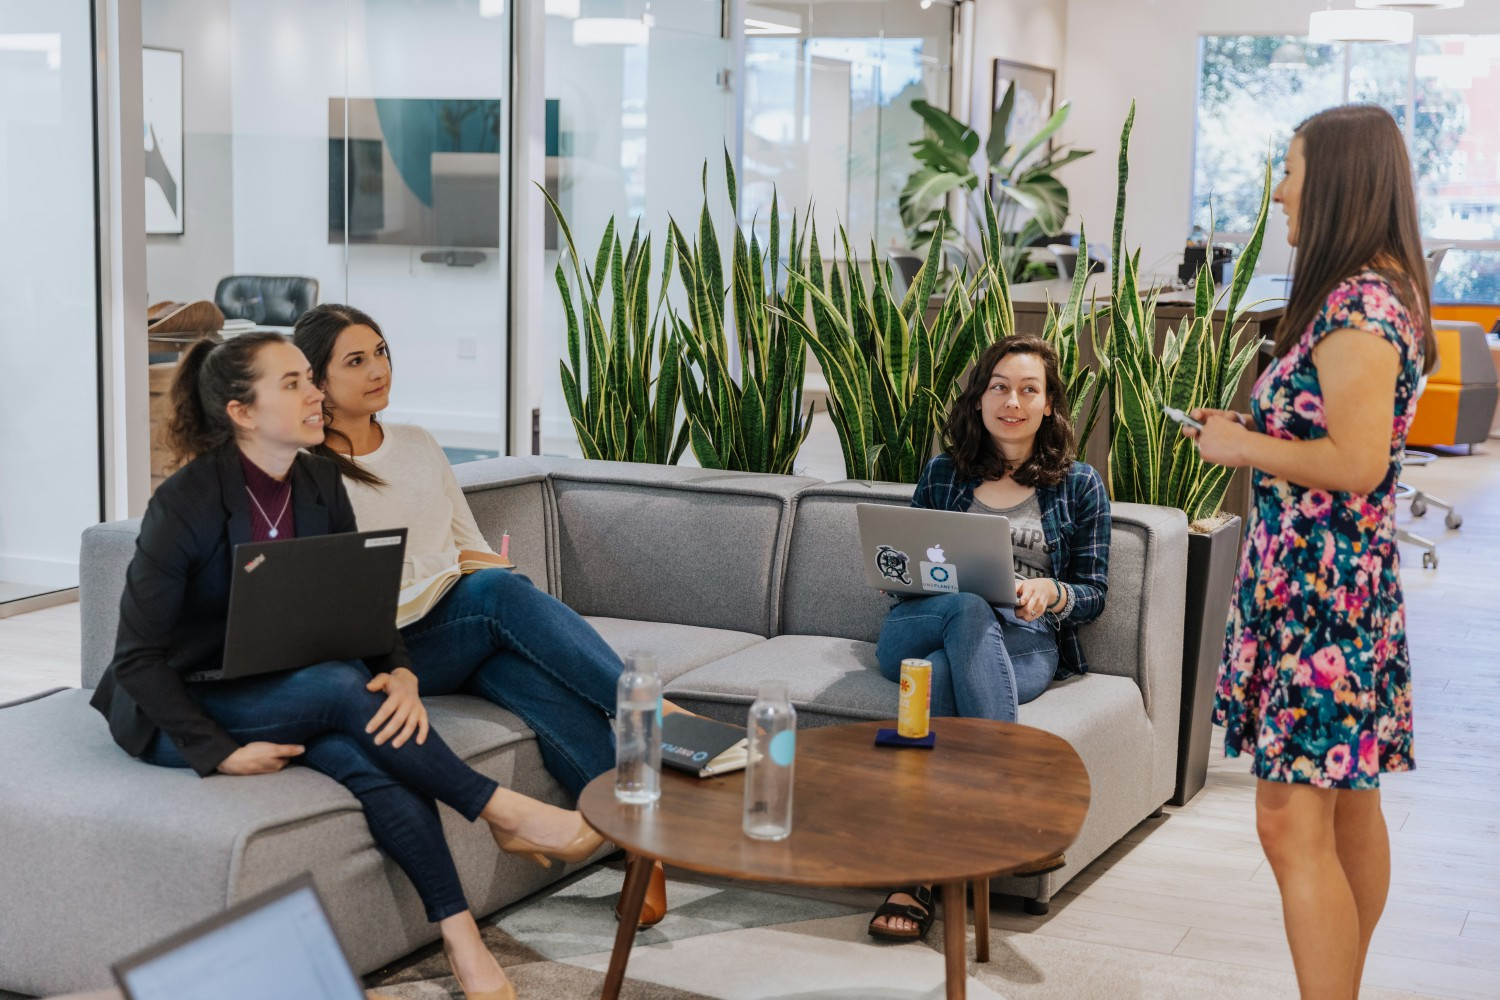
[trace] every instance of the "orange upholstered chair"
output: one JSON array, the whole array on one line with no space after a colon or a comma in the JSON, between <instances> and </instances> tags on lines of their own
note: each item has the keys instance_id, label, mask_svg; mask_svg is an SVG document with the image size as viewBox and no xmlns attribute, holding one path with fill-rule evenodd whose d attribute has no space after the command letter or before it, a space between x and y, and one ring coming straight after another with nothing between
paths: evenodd
<instances>
[{"instance_id":1,"label":"orange upholstered chair","mask_svg":"<svg viewBox=\"0 0 1500 1000\"><path fill-rule=\"evenodd\" d=\"M1438 343L1439 364L1429 377L1418 404L1415 418L1408 432L1408 444L1441 446L1471 445L1485 441L1491 431L1500 397L1500 388L1484 329L1473 322L1436 320L1435 331Z\"/></svg>"}]
</instances>

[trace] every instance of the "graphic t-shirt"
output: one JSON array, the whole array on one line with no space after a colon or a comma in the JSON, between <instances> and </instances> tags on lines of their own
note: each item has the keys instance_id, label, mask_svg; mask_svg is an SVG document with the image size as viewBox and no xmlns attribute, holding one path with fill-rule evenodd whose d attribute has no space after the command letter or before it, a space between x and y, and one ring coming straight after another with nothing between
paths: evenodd
<instances>
[{"instance_id":1,"label":"graphic t-shirt","mask_svg":"<svg viewBox=\"0 0 1500 1000\"><path fill-rule=\"evenodd\" d=\"M1053 572L1050 546L1046 539L1042 524L1040 502L1034 491L1024 502L1009 508L1001 509L991 507L975 498L970 508L971 512L1006 516L1010 523L1014 568L1018 577L1029 579L1051 577Z\"/></svg>"}]
</instances>

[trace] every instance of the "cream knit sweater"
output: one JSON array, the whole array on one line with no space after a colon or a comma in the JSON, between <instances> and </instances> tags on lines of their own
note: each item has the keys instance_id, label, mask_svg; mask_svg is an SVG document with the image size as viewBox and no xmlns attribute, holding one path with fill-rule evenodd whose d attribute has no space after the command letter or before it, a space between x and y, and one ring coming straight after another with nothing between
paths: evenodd
<instances>
[{"instance_id":1,"label":"cream knit sweater","mask_svg":"<svg viewBox=\"0 0 1500 1000\"><path fill-rule=\"evenodd\" d=\"M383 423L384 441L374 452L357 457L356 461L386 482L385 487L375 487L344 479L360 531L381 530L404 527L408 530L402 586L427 579L457 564L460 550L493 551L479 530L445 455L431 434L419 426Z\"/></svg>"}]
</instances>

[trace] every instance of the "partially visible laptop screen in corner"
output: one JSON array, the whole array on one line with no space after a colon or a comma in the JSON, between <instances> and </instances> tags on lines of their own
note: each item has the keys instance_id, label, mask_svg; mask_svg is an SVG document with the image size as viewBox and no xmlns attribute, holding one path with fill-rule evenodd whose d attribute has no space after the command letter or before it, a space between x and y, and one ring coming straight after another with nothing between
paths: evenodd
<instances>
[{"instance_id":1,"label":"partially visible laptop screen in corner","mask_svg":"<svg viewBox=\"0 0 1500 1000\"><path fill-rule=\"evenodd\" d=\"M309 877L304 877L250 900L118 964L114 971L127 1000L363 1000L365 995L346 958Z\"/></svg>"}]
</instances>

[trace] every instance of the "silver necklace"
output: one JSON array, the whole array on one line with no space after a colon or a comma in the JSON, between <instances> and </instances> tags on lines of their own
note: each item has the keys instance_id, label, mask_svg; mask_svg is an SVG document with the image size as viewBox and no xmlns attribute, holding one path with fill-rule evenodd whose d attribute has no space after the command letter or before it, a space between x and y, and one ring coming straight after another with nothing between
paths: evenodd
<instances>
[{"instance_id":1,"label":"silver necklace","mask_svg":"<svg viewBox=\"0 0 1500 1000\"><path fill-rule=\"evenodd\" d=\"M269 538L274 539L278 537L280 521L285 514L289 505L291 492L289 488L281 510L273 522L252 491L246 486L247 493L263 517L270 526Z\"/></svg>"}]
</instances>

